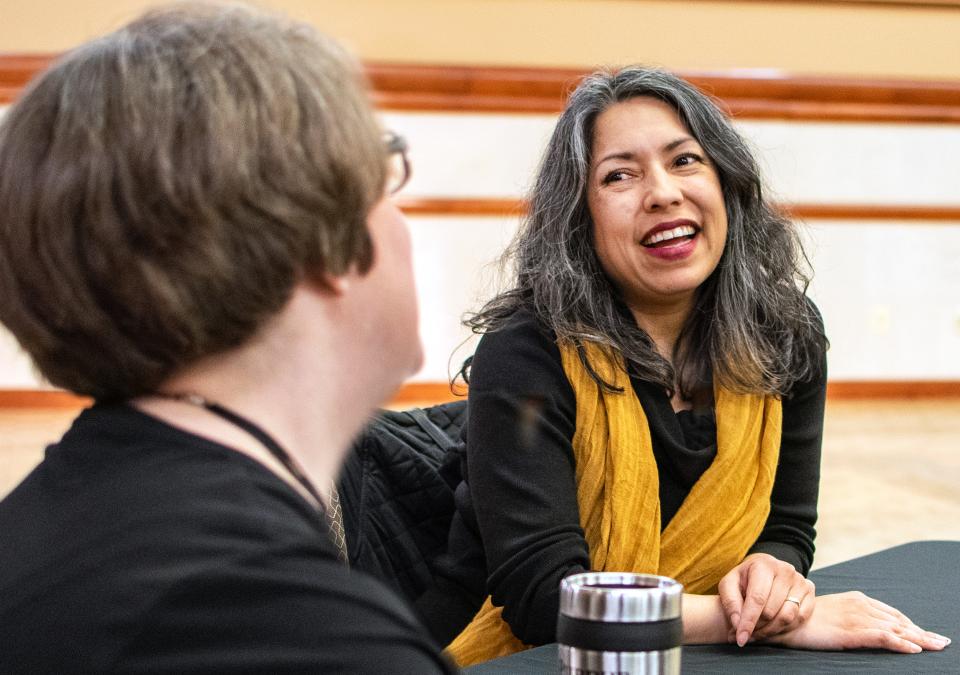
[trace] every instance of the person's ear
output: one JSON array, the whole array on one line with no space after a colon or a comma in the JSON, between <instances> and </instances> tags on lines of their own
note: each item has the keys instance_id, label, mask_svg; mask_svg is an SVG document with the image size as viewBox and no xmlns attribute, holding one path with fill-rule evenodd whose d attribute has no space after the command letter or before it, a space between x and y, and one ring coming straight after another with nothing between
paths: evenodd
<instances>
[{"instance_id":1,"label":"person's ear","mask_svg":"<svg viewBox=\"0 0 960 675\"><path fill-rule=\"evenodd\" d=\"M324 285L335 295L341 296L346 293L350 286L350 281L346 275L341 276L329 275L324 275Z\"/></svg>"},{"instance_id":2,"label":"person's ear","mask_svg":"<svg viewBox=\"0 0 960 675\"><path fill-rule=\"evenodd\" d=\"M324 293L328 293L337 296L343 296L348 290L350 286L349 274L340 275L336 275L324 272L307 275L306 282L316 290Z\"/></svg>"}]
</instances>

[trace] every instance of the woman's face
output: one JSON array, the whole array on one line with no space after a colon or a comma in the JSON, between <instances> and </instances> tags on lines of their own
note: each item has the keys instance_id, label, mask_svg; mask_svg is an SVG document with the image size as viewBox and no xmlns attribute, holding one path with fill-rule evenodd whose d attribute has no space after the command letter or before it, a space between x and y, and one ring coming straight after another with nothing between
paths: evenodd
<instances>
[{"instance_id":1,"label":"woman's face","mask_svg":"<svg viewBox=\"0 0 960 675\"><path fill-rule=\"evenodd\" d=\"M596 117L587 198L594 225L594 244L601 265L634 313L692 307L695 291L716 268L724 249L727 232L727 219L719 177L709 158L670 105L655 98L638 97L614 104Z\"/></svg>"}]
</instances>

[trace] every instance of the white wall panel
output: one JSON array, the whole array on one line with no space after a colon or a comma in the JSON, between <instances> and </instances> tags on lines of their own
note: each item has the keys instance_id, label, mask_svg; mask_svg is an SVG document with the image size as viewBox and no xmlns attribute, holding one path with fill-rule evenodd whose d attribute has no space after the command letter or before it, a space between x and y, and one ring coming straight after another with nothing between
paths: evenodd
<instances>
[{"instance_id":1,"label":"white wall panel","mask_svg":"<svg viewBox=\"0 0 960 675\"><path fill-rule=\"evenodd\" d=\"M460 324L463 313L478 309L481 303L493 295L499 280L497 260L515 233L518 220L506 218L450 218L419 217L410 219L421 317L420 324L426 355L424 367L414 380L443 381L459 370L462 360L473 351L473 344L460 345L471 333Z\"/></svg>"},{"instance_id":2,"label":"white wall panel","mask_svg":"<svg viewBox=\"0 0 960 675\"><path fill-rule=\"evenodd\" d=\"M541 155L557 118L551 115L510 115L422 113L386 113L381 116L385 126L401 134L408 140L413 171L411 181L404 190L404 196L512 197L524 194L531 182Z\"/></svg>"},{"instance_id":3,"label":"white wall panel","mask_svg":"<svg viewBox=\"0 0 960 675\"><path fill-rule=\"evenodd\" d=\"M960 125L882 124L757 121L743 121L737 126L753 145L764 168L766 179L780 201L810 203L844 203L890 205L960 205L960 173L957 162L960 152Z\"/></svg>"},{"instance_id":4,"label":"white wall panel","mask_svg":"<svg viewBox=\"0 0 960 675\"><path fill-rule=\"evenodd\" d=\"M960 125L790 122L790 121L737 121L737 126L755 150L770 188L779 200L792 202L897 205L955 205L960 203L960 175L954 158L960 157ZM525 194L556 119L555 115L516 115L421 113L384 113L384 124L409 138L415 174L404 194L411 196L518 197Z\"/></svg>"},{"instance_id":5,"label":"white wall panel","mask_svg":"<svg viewBox=\"0 0 960 675\"><path fill-rule=\"evenodd\" d=\"M36 374L28 357L21 349L11 334L4 328L0 326L0 388L28 389L49 386L42 382L41 378Z\"/></svg>"},{"instance_id":6,"label":"white wall panel","mask_svg":"<svg viewBox=\"0 0 960 675\"><path fill-rule=\"evenodd\" d=\"M829 355L831 379L960 379L960 224L876 223L853 224L841 222L818 221L810 226L810 250L815 276L811 291L823 314L831 344Z\"/></svg>"}]
</instances>

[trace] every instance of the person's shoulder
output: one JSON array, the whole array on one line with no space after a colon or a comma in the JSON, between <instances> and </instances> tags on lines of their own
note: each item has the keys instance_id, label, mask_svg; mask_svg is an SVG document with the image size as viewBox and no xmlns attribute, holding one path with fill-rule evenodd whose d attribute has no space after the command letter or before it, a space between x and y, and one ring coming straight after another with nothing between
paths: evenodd
<instances>
[{"instance_id":1,"label":"person's shoulder","mask_svg":"<svg viewBox=\"0 0 960 675\"><path fill-rule=\"evenodd\" d=\"M527 309L519 309L500 327L483 335L472 360L470 374L471 391L518 383L539 381L544 378L551 381L563 373L559 352L553 332L541 322L533 312Z\"/></svg>"},{"instance_id":2,"label":"person's shoulder","mask_svg":"<svg viewBox=\"0 0 960 675\"><path fill-rule=\"evenodd\" d=\"M273 672L328 672L437 673L452 672L410 609L383 584L361 572L347 570L324 549L302 546L249 556L184 579L169 589L143 616L138 634L126 647L116 661L118 669L175 658L183 644L191 644L194 671L219 672L240 668ZM250 643L249 635L256 635L258 644L270 646L261 650Z\"/></svg>"},{"instance_id":3,"label":"person's shoulder","mask_svg":"<svg viewBox=\"0 0 960 675\"><path fill-rule=\"evenodd\" d=\"M480 344L486 350L501 348L518 343L529 343L554 344L555 340L552 330L541 321L532 310L523 307L518 309L499 327L483 334Z\"/></svg>"},{"instance_id":4,"label":"person's shoulder","mask_svg":"<svg viewBox=\"0 0 960 675\"><path fill-rule=\"evenodd\" d=\"M474 359L499 360L503 358L515 358L543 352L560 357L553 331L547 326L530 309L520 308L499 327L484 334L481 339Z\"/></svg>"},{"instance_id":5,"label":"person's shoulder","mask_svg":"<svg viewBox=\"0 0 960 675\"><path fill-rule=\"evenodd\" d=\"M64 573L99 569L115 575L117 590L129 579L149 580L150 589L159 590L181 570L217 566L222 561L266 547L311 540L324 532L311 505L269 469L244 454L174 428L130 409L104 407L87 412L61 442L51 448L40 467L0 506L0 527L14 546L0 549L0 583L24 578L34 585L55 585Z\"/></svg>"}]
</instances>

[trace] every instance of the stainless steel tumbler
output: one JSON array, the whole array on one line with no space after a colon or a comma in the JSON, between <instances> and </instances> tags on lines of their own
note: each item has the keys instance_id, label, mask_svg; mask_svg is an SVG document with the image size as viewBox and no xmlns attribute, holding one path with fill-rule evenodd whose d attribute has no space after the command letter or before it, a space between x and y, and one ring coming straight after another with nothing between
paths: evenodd
<instances>
[{"instance_id":1,"label":"stainless steel tumbler","mask_svg":"<svg viewBox=\"0 0 960 675\"><path fill-rule=\"evenodd\" d=\"M653 575L609 572L588 572L567 577L561 583L557 638L559 645L560 671L563 675L613 675L680 674L682 630L681 609L682 585L671 578Z\"/></svg>"}]
</instances>

